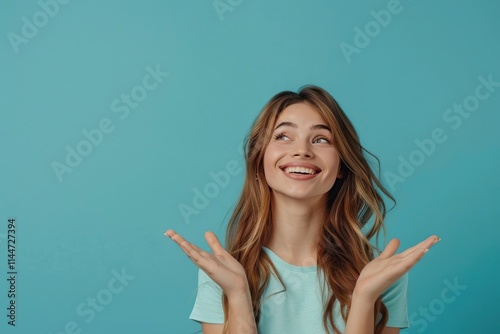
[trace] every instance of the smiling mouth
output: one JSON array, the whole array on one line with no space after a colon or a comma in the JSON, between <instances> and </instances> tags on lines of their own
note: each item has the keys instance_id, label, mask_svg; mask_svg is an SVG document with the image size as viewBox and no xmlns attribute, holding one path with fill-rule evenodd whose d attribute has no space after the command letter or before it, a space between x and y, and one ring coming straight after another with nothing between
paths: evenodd
<instances>
[{"instance_id":1,"label":"smiling mouth","mask_svg":"<svg viewBox=\"0 0 500 334\"><path fill-rule=\"evenodd\" d=\"M281 169L287 173L291 174L304 175L313 175L317 174L322 171L320 170L316 170L311 168L301 167L287 167L285 168Z\"/></svg>"}]
</instances>

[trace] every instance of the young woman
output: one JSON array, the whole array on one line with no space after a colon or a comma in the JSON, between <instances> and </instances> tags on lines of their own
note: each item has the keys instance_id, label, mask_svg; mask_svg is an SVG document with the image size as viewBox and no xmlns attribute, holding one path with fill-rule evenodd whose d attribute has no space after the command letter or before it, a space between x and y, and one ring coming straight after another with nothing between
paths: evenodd
<instances>
[{"instance_id":1,"label":"young woman","mask_svg":"<svg viewBox=\"0 0 500 334\"><path fill-rule=\"evenodd\" d=\"M322 88L307 85L297 93L287 91L277 94L270 100L254 123L246 144L246 177L241 195L229 222L226 238L226 251L212 232L206 232L205 238L213 253L206 252L185 240L171 229L166 232L199 268L199 289L191 319L201 322L203 334L279 334L344 333L355 334L374 333L393 334L408 326L406 291L407 285L407 273L439 238L433 236L397 255L398 239L391 240L380 256L369 240L382 229L386 211L382 193L394 200L372 171L364 154L372 155L362 147L352 124L334 99Z\"/></svg>"}]
</instances>

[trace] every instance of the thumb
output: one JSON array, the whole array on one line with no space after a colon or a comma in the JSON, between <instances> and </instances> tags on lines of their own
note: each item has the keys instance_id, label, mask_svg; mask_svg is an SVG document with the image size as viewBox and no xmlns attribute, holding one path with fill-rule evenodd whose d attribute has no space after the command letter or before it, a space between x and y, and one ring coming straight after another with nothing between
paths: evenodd
<instances>
[{"instance_id":1,"label":"thumb","mask_svg":"<svg viewBox=\"0 0 500 334\"><path fill-rule=\"evenodd\" d=\"M207 231L204 236L213 253L216 254L217 254L224 250L215 234L213 232L209 231Z\"/></svg>"},{"instance_id":2,"label":"thumb","mask_svg":"<svg viewBox=\"0 0 500 334\"><path fill-rule=\"evenodd\" d=\"M392 239L385 248L383 252L380 254L379 258L385 259L390 257L394 255L396 252L400 245L400 241L397 239Z\"/></svg>"}]
</instances>

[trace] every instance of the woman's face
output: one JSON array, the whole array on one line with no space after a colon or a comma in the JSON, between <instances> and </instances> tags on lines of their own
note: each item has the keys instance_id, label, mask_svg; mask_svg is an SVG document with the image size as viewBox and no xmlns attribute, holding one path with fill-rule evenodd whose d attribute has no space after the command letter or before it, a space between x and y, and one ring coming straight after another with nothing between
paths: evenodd
<instances>
[{"instance_id":1,"label":"woman's face","mask_svg":"<svg viewBox=\"0 0 500 334\"><path fill-rule=\"evenodd\" d=\"M267 183L271 187L274 196L284 196L296 199L309 199L321 197L331 189L337 177L340 177L339 169L340 163L340 158L337 150L333 144L333 134L319 113L304 103L298 103L287 107L282 111L274 125L273 134L264 155L264 171Z\"/></svg>"}]
</instances>

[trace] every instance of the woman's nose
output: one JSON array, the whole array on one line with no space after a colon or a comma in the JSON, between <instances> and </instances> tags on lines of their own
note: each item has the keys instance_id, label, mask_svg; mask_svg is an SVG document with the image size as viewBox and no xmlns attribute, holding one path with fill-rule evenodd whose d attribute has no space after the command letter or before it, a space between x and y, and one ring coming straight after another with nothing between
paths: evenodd
<instances>
[{"instance_id":1,"label":"woman's nose","mask_svg":"<svg viewBox=\"0 0 500 334\"><path fill-rule=\"evenodd\" d=\"M302 156L305 157L311 157L313 156L313 152L311 147L309 143L305 141L297 141L295 146L294 146L292 151L292 155L298 157Z\"/></svg>"}]
</instances>

